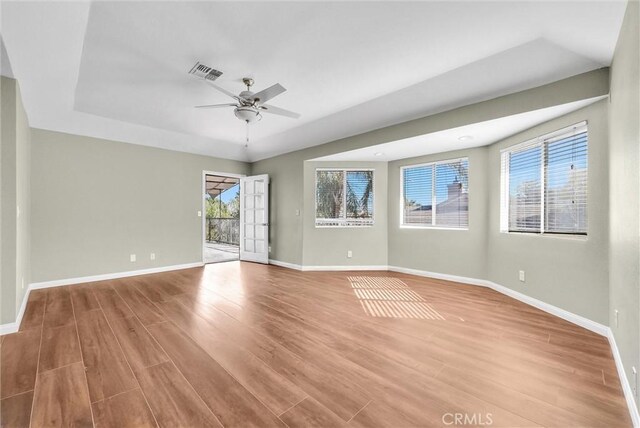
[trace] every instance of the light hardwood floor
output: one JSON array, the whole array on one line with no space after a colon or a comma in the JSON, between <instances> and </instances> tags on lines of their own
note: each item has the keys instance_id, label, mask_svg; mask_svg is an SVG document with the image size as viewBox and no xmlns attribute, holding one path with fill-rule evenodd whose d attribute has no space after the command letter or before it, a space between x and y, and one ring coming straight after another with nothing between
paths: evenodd
<instances>
[{"instance_id":1,"label":"light hardwood floor","mask_svg":"<svg viewBox=\"0 0 640 428\"><path fill-rule=\"evenodd\" d=\"M141 426L281 426L364 427L455 426L455 422L496 427L571 426L625 427L631 424L607 339L485 288L388 272L300 272L272 266L233 262L193 269L33 291L19 332L1 337L1 426L87 426L110 427Z\"/></svg>"}]
</instances>

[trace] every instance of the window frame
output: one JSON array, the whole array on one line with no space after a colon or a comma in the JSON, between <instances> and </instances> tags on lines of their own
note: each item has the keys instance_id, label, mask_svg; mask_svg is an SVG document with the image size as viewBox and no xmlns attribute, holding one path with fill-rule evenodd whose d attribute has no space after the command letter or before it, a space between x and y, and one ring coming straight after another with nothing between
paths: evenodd
<instances>
[{"instance_id":1,"label":"window frame","mask_svg":"<svg viewBox=\"0 0 640 428\"><path fill-rule=\"evenodd\" d=\"M527 236L538 236L568 239L587 240L589 235L589 226L588 213L586 232L557 232L545 230L546 206L547 181L546 176L548 161L548 144L582 133L586 133L587 155L587 214L589 210L588 192L589 188L589 128L587 119L525 141L500 149L500 233ZM510 185L509 178L510 173L509 154L515 152L541 146L540 186L541 190L540 203L540 232L509 230Z\"/></svg>"},{"instance_id":2,"label":"window frame","mask_svg":"<svg viewBox=\"0 0 640 428\"><path fill-rule=\"evenodd\" d=\"M375 176L375 168L363 168L351 167L347 168L341 167L319 167L314 169L314 224L315 228L325 229L332 228L344 229L347 228L355 228L359 229L373 227L375 224L375 215L376 211L375 206L376 201ZM371 172L372 177L371 180L373 192L373 210L370 222L359 224L347 224L346 197L347 196L346 189L347 172ZM320 219L317 217L318 189L318 171L331 171L342 172L344 173L343 184L345 190L343 191L344 217L339 219ZM318 224L318 220L332 222L344 221L345 224Z\"/></svg>"},{"instance_id":3,"label":"window frame","mask_svg":"<svg viewBox=\"0 0 640 428\"><path fill-rule=\"evenodd\" d=\"M404 223L404 204L405 200L404 187L404 171L408 169L429 166L433 166L432 191L432 205L436 198L435 194L437 185L436 181L436 169L438 165L458 162L466 160L469 166L469 156L461 156L463 157L446 159L436 161L400 166L400 210L399 227L402 229L434 229L441 230L464 231L469 231L469 217L467 220L467 227L460 227L436 225L437 209L432 209L432 224L420 223Z\"/></svg>"}]
</instances>

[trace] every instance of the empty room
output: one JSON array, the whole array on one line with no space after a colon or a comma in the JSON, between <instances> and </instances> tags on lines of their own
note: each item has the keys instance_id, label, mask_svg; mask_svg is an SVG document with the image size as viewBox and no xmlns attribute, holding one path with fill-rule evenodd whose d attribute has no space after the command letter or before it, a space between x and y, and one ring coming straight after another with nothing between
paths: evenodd
<instances>
[{"instance_id":1,"label":"empty room","mask_svg":"<svg viewBox=\"0 0 640 428\"><path fill-rule=\"evenodd\" d=\"M640 427L639 405L640 335L640 4L639 0L573 1L22 1L0 0L0 427L44 427Z\"/></svg>"}]
</instances>

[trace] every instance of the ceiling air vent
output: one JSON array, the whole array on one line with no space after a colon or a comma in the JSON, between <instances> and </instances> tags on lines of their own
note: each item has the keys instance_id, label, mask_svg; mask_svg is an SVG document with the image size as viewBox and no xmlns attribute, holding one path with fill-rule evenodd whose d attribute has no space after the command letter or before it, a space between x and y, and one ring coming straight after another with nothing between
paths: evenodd
<instances>
[{"instance_id":1,"label":"ceiling air vent","mask_svg":"<svg viewBox=\"0 0 640 428\"><path fill-rule=\"evenodd\" d=\"M198 77L213 81L215 80L223 74L222 72L200 63L196 61L196 63L189 72L189 74L192 74Z\"/></svg>"}]
</instances>

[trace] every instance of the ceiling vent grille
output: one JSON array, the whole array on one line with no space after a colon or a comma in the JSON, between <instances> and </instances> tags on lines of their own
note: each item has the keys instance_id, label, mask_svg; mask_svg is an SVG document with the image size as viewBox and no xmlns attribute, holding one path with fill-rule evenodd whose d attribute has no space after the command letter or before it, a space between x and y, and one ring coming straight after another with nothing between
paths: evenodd
<instances>
[{"instance_id":1,"label":"ceiling vent grille","mask_svg":"<svg viewBox=\"0 0 640 428\"><path fill-rule=\"evenodd\" d=\"M213 81L215 80L223 74L222 72L200 63L196 62L189 72L189 74L192 74L198 77Z\"/></svg>"}]
</instances>

